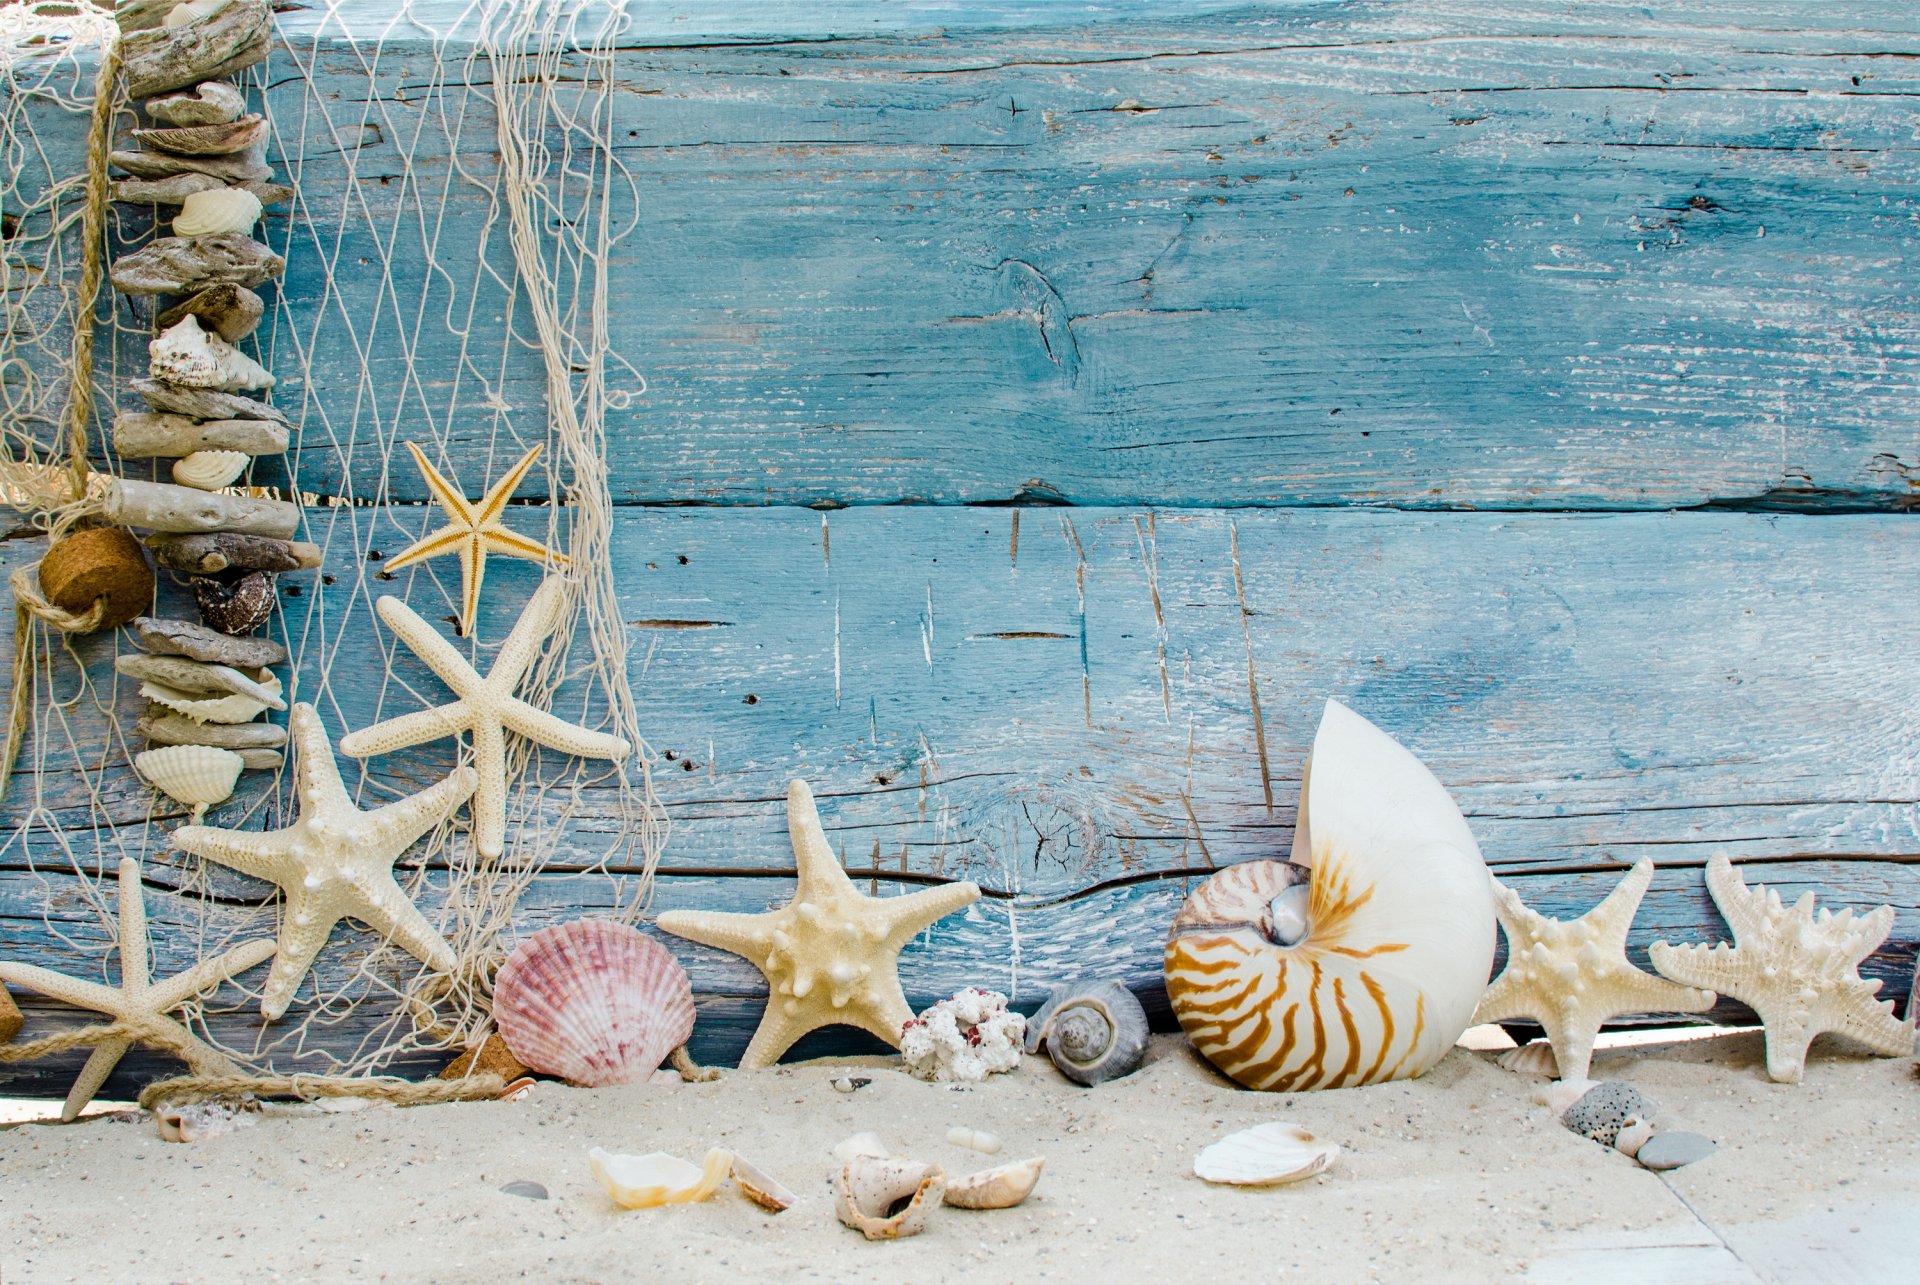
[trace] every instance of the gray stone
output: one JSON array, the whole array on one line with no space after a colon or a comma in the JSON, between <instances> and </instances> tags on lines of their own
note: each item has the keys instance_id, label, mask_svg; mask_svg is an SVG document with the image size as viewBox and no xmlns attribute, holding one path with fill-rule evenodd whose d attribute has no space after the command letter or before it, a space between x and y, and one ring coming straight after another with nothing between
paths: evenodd
<instances>
[{"instance_id":1,"label":"gray stone","mask_svg":"<svg viewBox=\"0 0 1920 1285\"><path fill-rule=\"evenodd\" d=\"M1674 1169L1705 1159L1717 1150L1717 1145L1711 1140L1699 1134L1682 1131L1658 1133L1641 1146L1635 1158L1642 1165L1650 1170L1661 1171Z\"/></svg>"},{"instance_id":2,"label":"gray stone","mask_svg":"<svg viewBox=\"0 0 1920 1285\"><path fill-rule=\"evenodd\" d=\"M549 1192L544 1186L536 1182L524 1180L516 1180L507 1184L500 1189L502 1193L535 1200L549 1200Z\"/></svg>"}]
</instances>

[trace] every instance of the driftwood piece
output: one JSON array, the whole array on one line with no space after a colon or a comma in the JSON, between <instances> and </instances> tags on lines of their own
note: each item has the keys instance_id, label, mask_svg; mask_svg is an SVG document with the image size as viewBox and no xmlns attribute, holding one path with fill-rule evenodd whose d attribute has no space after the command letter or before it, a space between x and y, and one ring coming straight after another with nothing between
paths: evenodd
<instances>
[{"instance_id":1,"label":"driftwood piece","mask_svg":"<svg viewBox=\"0 0 1920 1285\"><path fill-rule=\"evenodd\" d=\"M215 177L228 184L272 178L273 170L264 163L258 148L228 156L182 156L159 152L116 150L109 154L110 163L137 178L159 179L174 175L197 174Z\"/></svg>"},{"instance_id":2,"label":"driftwood piece","mask_svg":"<svg viewBox=\"0 0 1920 1285\"><path fill-rule=\"evenodd\" d=\"M183 204L188 195L225 186L235 186L251 192L267 207L290 200L297 190L292 185L264 180L254 180L230 184L211 175L199 173L181 173L158 179L130 178L115 180L112 185L112 199L124 203L158 206L177 206Z\"/></svg>"},{"instance_id":3,"label":"driftwood piece","mask_svg":"<svg viewBox=\"0 0 1920 1285\"><path fill-rule=\"evenodd\" d=\"M156 704L149 704L148 713L137 720L136 731L154 745L202 744L241 751L252 749L278 749L287 743L287 731L283 726L259 722L232 724L201 724Z\"/></svg>"},{"instance_id":4,"label":"driftwood piece","mask_svg":"<svg viewBox=\"0 0 1920 1285\"><path fill-rule=\"evenodd\" d=\"M241 668L256 669L281 663L287 658L286 648L275 640L264 638L235 638L187 621L142 616L131 623L139 643L151 654L182 656L192 660Z\"/></svg>"},{"instance_id":5,"label":"driftwood piece","mask_svg":"<svg viewBox=\"0 0 1920 1285\"><path fill-rule=\"evenodd\" d=\"M153 411L203 420L264 420L290 428L286 415L270 404L238 394L182 386L145 378L135 378L130 384Z\"/></svg>"},{"instance_id":6,"label":"driftwood piece","mask_svg":"<svg viewBox=\"0 0 1920 1285\"><path fill-rule=\"evenodd\" d=\"M227 532L215 532L209 534L149 537L147 543L160 565L168 569L194 575L210 575L231 569L276 572L318 568L322 559L321 549L315 544Z\"/></svg>"},{"instance_id":7,"label":"driftwood piece","mask_svg":"<svg viewBox=\"0 0 1920 1285\"><path fill-rule=\"evenodd\" d=\"M142 681L162 684L177 691L198 695L234 695L243 696L277 710L286 709L285 700L268 687L231 666L202 662L178 656L131 654L117 657L113 667L120 674Z\"/></svg>"},{"instance_id":8,"label":"driftwood piece","mask_svg":"<svg viewBox=\"0 0 1920 1285\"><path fill-rule=\"evenodd\" d=\"M299 528L301 508L287 501L233 495L168 484L116 478L105 487L104 498L108 514L115 522L163 533L178 534L230 531L285 539Z\"/></svg>"},{"instance_id":9,"label":"driftwood piece","mask_svg":"<svg viewBox=\"0 0 1920 1285\"><path fill-rule=\"evenodd\" d=\"M267 121L258 114L250 114L228 122L143 129L134 130L133 138L142 148L176 156L195 157L230 156L263 145L268 132Z\"/></svg>"},{"instance_id":10,"label":"driftwood piece","mask_svg":"<svg viewBox=\"0 0 1920 1285\"><path fill-rule=\"evenodd\" d=\"M271 616L275 606L274 573L262 571L235 571L216 576L191 576L188 581L204 622L218 631L234 635L246 634L264 624Z\"/></svg>"},{"instance_id":11,"label":"driftwood piece","mask_svg":"<svg viewBox=\"0 0 1920 1285\"><path fill-rule=\"evenodd\" d=\"M187 315L197 316L204 328L212 331L228 342L235 343L255 330L264 314L264 303L258 295L238 284L226 282L198 291L183 302L161 312L156 319L156 327L166 331Z\"/></svg>"},{"instance_id":12,"label":"driftwood piece","mask_svg":"<svg viewBox=\"0 0 1920 1285\"><path fill-rule=\"evenodd\" d=\"M278 751L265 749L245 749L236 751L241 757L244 770L277 770L284 764L284 755Z\"/></svg>"},{"instance_id":13,"label":"driftwood piece","mask_svg":"<svg viewBox=\"0 0 1920 1285\"><path fill-rule=\"evenodd\" d=\"M245 236L228 234L201 238L161 237L115 261L109 274L115 289L127 294L150 295L195 291L217 284L258 285L284 272L284 259L264 245Z\"/></svg>"},{"instance_id":14,"label":"driftwood piece","mask_svg":"<svg viewBox=\"0 0 1920 1285\"><path fill-rule=\"evenodd\" d=\"M128 96L145 98L209 80L228 77L265 59L271 43L271 16L265 0L233 0L217 10L177 28L152 27L131 32L122 38L122 55Z\"/></svg>"},{"instance_id":15,"label":"driftwood piece","mask_svg":"<svg viewBox=\"0 0 1920 1285\"><path fill-rule=\"evenodd\" d=\"M112 6L114 20L123 35L162 27L168 14L177 6L180 0L119 0Z\"/></svg>"},{"instance_id":16,"label":"driftwood piece","mask_svg":"<svg viewBox=\"0 0 1920 1285\"><path fill-rule=\"evenodd\" d=\"M215 80L202 83L190 90L151 99L145 105L146 115L164 125L179 127L216 125L238 120L245 112L245 96L233 85L224 81Z\"/></svg>"},{"instance_id":17,"label":"driftwood piece","mask_svg":"<svg viewBox=\"0 0 1920 1285\"><path fill-rule=\"evenodd\" d=\"M283 454L289 445L289 430L282 424L267 420L239 419L197 420L187 416L155 412L123 412L116 417L114 428L115 452L124 458L183 458L198 451L213 450L240 451L256 457Z\"/></svg>"}]
</instances>

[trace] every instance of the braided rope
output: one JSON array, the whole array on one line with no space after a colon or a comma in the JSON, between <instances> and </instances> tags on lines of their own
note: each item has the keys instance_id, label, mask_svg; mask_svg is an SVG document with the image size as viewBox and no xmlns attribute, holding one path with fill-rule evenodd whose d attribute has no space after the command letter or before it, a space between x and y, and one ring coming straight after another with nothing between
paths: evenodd
<instances>
[{"instance_id":1,"label":"braided rope","mask_svg":"<svg viewBox=\"0 0 1920 1285\"><path fill-rule=\"evenodd\" d=\"M499 1074L481 1073L456 1081L432 1080L417 1082L381 1077L309 1076L189 1075L153 1082L139 1095L138 1106L149 1111L161 1104L179 1104L244 1094L260 1097L290 1097L307 1101L331 1098L353 1098L380 1101L402 1106L432 1105L450 1102L497 1099L507 1084Z\"/></svg>"}]
</instances>

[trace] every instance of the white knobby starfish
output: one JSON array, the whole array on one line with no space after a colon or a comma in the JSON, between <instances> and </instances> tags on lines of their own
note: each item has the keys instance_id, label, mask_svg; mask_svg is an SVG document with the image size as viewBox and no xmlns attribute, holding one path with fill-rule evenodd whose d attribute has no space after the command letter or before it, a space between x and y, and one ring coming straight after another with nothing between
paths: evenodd
<instances>
[{"instance_id":1,"label":"white knobby starfish","mask_svg":"<svg viewBox=\"0 0 1920 1285\"><path fill-rule=\"evenodd\" d=\"M180 1056L196 1075L233 1074L235 1068L222 1053L193 1036L183 1024L167 1015L194 997L259 964L274 953L274 943L264 939L243 944L217 957L201 961L186 972L156 983L151 977L151 959L139 863L123 858L118 868L120 985L112 987L25 964L0 962L0 980L31 989L52 999L106 1015L125 1031L96 1045L67 1096L61 1119L75 1120L134 1042L149 1044Z\"/></svg>"},{"instance_id":2,"label":"white knobby starfish","mask_svg":"<svg viewBox=\"0 0 1920 1285\"><path fill-rule=\"evenodd\" d=\"M388 572L448 553L458 553L462 574L461 634L469 635L475 625L478 602L485 575L485 559L490 552L545 562L564 568L571 564L566 556L549 550L543 543L510 530L500 520L509 499L543 448L537 444L476 502L471 502L434 468L418 445L408 443L418 468L435 499L448 512L449 522L385 562Z\"/></svg>"},{"instance_id":3,"label":"white knobby starfish","mask_svg":"<svg viewBox=\"0 0 1920 1285\"><path fill-rule=\"evenodd\" d=\"M766 975L770 992L763 1018L740 1064L743 1069L770 1066L800 1037L818 1027L836 1023L858 1026L898 1048L904 1024L913 1018L897 976L897 955L911 938L932 923L978 899L981 890L972 882L956 882L899 897L875 898L860 894L851 882L826 837L809 787L798 779L790 784L787 806L789 832L797 862L798 883L793 900L781 909L758 914L674 910L657 916L660 929L744 957Z\"/></svg>"},{"instance_id":4,"label":"white knobby starfish","mask_svg":"<svg viewBox=\"0 0 1920 1285\"><path fill-rule=\"evenodd\" d=\"M1747 886L1728 858L1720 854L1710 860L1705 877L1709 892L1735 937L1734 944L1651 945L1650 954L1656 969L1675 980L1710 987L1753 1008L1764 1025L1768 1076L1777 1082L1794 1083L1801 1079L1808 1049L1816 1035L1829 1031L1845 1035L1882 1054L1905 1057L1914 1053L1916 1034L1914 1022L1895 1019L1891 1002L1874 999L1882 983L1858 977L1858 965L1883 942L1895 924L1895 910L1886 905L1857 918L1850 908L1837 916L1825 909L1814 915L1815 895L1808 891L1790 908L1766 885Z\"/></svg>"},{"instance_id":5,"label":"white knobby starfish","mask_svg":"<svg viewBox=\"0 0 1920 1285\"><path fill-rule=\"evenodd\" d=\"M181 849L280 886L285 896L278 952L263 993L262 1012L271 1021L283 1015L300 983L341 918L354 918L440 972L454 968L455 954L397 884L392 867L420 836L447 819L475 791L475 773L464 766L431 788L369 812L355 806L340 777L332 748L314 706L301 702L292 708L290 727L294 749L299 818L292 826L271 832L238 831L195 825L176 830L172 838Z\"/></svg>"},{"instance_id":6,"label":"white knobby starfish","mask_svg":"<svg viewBox=\"0 0 1920 1285\"><path fill-rule=\"evenodd\" d=\"M548 577L531 598L484 678L430 625L396 597L380 597L375 608L389 627L459 698L449 704L392 718L346 735L339 748L352 757L370 757L465 732L470 735L479 782L473 797L475 843L481 856L494 859L503 852L506 803L505 733L510 730L540 744L572 755L623 761L631 747L622 737L587 730L520 700L514 694L544 641L557 626L565 587L558 577Z\"/></svg>"},{"instance_id":7,"label":"white knobby starfish","mask_svg":"<svg viewBox=\"0 0 1920 1285\"><path fill-rule=\"evenodd\" d=\"M1602 1024L1611 1017L1629 1013L1706 1011L1715 1001L1714 992L1677 985L1631 965L1624 956L1629 928L1653 876L1654 862L1642 859L1601 903L1576 920L1562 921L1544 916L1525 906L1515 892L1495 881L1495 909L1508 941L1508 965L1483 996L1473 1021L1490 1024L1524 1016L1539 1021L1548 1035L1560 1080L1586 1080L1595 1039Z\"/></svg>"}]
</instances>

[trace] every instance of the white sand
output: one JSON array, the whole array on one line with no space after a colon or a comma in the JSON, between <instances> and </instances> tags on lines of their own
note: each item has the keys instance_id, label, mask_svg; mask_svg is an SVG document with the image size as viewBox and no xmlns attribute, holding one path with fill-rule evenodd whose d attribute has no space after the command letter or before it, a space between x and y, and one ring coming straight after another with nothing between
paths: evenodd
<instances>
[{"instance_id":1,"label":"white sand","mask_svg":"<svg viewBox=\"0 0 1920 1285\"><path fill-rule=\"evenodd\" d=\"M1225 1270L1244 1280L1672 1281L1914 1281L1920 1197L1920 1086L1908 1062L1848 1057L1821 1045L1801 1087L1766 1082L1756 1034L1601 1053L1594 1075L1628 1080L1722 1148L1706 1162L1664 1177L1566 1131L1531 1101L1537 1081L1501 1070L1488 1054L1457 1050L1420 1081L1321 1094L1261 1095L1232 1089L1175 1038L1157 1039L1151 1064L1130 1079L1086 1092L1031 1057L1019 1073L965 1088L921 1084L878 1061L855 1070L874 1082L850 1096L829 1087L842 1064L807 1064L701 1084L586 1091L545 1083L525 1101L275 1119L196 1145L167 1144L146 1120L0 1129L0 1279L12 1285L59 1281L687 1282L692 1280L1203 1282ZM941 1211L921 1238L869 1244L832 1217L828 1148L862 1128L956 1173L1038 1153L1049 1165L1034 1198L1012 1212ZM592 1182L583 1154L593 1144L626 1151L666 1150L697 1160L710 1145L730 1146L781 1178L802 1197L795 1210L772 1216L725 1189L707 1204L628 1212L615 1209ZM1349 1148L1331 1173L1296 1187L1253 1191L1210 1187L1189 1176L1194 1151L1229 1131L1269 1119L1291 1119ZM948 1145L943 1134L956 1123L999 1133L1007 1150L992 1160ZM545 1184L547 1202L500 1194L516 1178Z\"/></svg>"}]
</instances>

